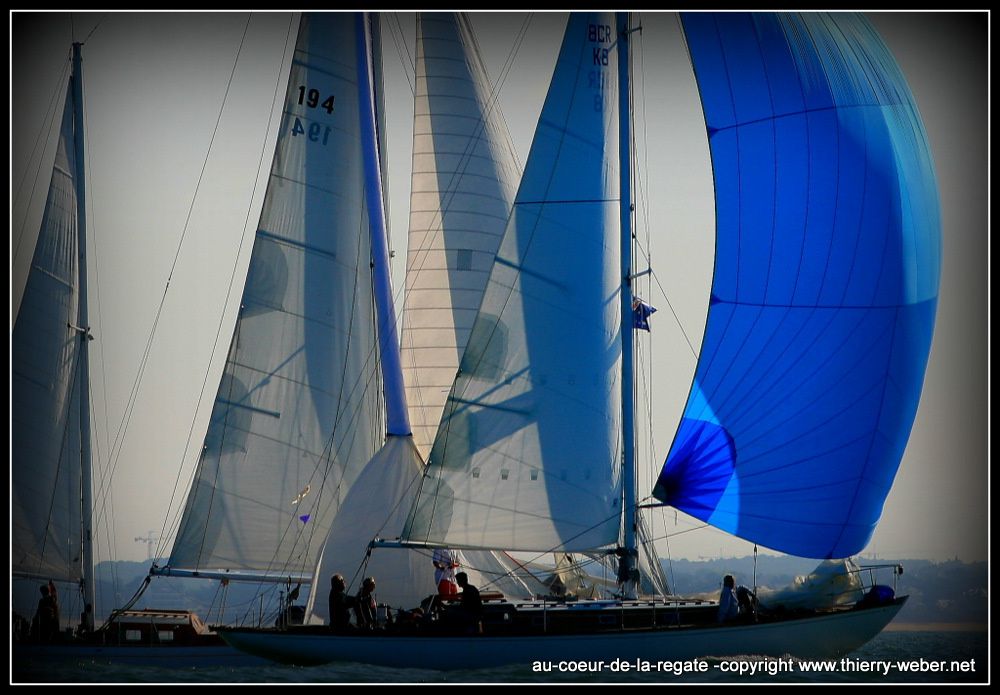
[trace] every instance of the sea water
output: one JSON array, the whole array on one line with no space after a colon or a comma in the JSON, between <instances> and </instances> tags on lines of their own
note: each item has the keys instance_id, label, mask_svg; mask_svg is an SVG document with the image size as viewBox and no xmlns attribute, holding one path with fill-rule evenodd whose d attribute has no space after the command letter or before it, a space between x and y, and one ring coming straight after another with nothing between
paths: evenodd
<instances>
[{"instance_id":1,"label":"sea water","mask_svg":"<svg viewBox=\"0 0 1000 695\"><path fill-rule=\"evenodd\" d=\"M416 669L399 669L353 664L334 664L310 667L297 667L278 664L244 668L214 667L179 669L87 662L69 663L36 669L12 668L12 683L405 683L618 683L625 682L648 683L785 683L790 682L835 683L854 682L877 683L988 683L988 633L984 631L886 631L843 659L818 661L789 658L777 659L750 657L706 658L687 662L665 661L652 663L620 663L560 662L543 671L536 662L483 670L442 672Z\"/></svg>"}]
</instances>

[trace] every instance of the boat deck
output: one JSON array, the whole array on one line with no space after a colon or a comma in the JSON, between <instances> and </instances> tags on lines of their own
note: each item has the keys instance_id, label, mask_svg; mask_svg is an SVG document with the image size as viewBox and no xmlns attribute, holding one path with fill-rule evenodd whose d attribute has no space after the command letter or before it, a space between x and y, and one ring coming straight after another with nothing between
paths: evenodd
<instances>
[{"instance_id":1,"label":"boat deck","mask_svg":"<svg viewBox=\"0 0 1000 695\"><path fill-rule=\"evenodd\" d=\"M763 612L755 616L742 616L723 625L717 622L718 603L701 600L639 600L629 601L589 600L557 602L541 601L510 601L502 599L484 599L480 635L520 635L598 633L619 631L723 627L735 624L759 623L763 624L860 609L850 606L820 610ZM445 602L440 608L425 616L402 612L392 621L375 630L351 630L348 634L360 636L395 635L470 634L469 621L461 612L456 602ZM331 634L327 625L298 625L274 630L303 635Z\"/></svg>"}]
</instances>

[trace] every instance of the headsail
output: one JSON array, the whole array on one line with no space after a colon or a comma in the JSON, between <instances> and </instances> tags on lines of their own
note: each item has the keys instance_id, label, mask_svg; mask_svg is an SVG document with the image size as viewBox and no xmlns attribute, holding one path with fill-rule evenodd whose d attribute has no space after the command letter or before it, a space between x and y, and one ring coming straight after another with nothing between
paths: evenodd
<instances>
[{"instance_id":1,"label":"headsail","mask_svg":"<svg viewBox=\"0 0 1000 695\"><path fill-rule=\"evenodd\" d=\"M238 320L197 474L170 559L171 567L237 569L311 574L343 494L382 441L374 310L371 287L369 218L366 210L360 137L354 15L317 13L302 16L287 92L282 124Z\"/></svg>"},{"instance_id":2,"label":"headsail","mask_svg":"<svg viewBox=\"0 0 1000 695\"><path fill-rule=\"evenodd\" d=\"M73 120L74 104L72 86L68 87L51 180L29 274L12 335L11 468L12 571L18 575L76 582L82 577L81 477L78 375L80 335L76 329L79 311L77 198L78 189Z\"/></svg>"},{"instance_id":3,"label":"headsail","mask_svg":"<svg viewBox=\"0 0 1000 695\"><path fill-rule=\"evenodd\" d=\"M414 105L413 165L407 262L405 314L402 335L401 352L411 424L418 450L427 458L471 330L511 209L517 172L513 157L503 135L502 122L469 22L463 15L423 13L417 15L416 66L416 89Z\"/></svg>"},{"instance_id":4,"label":"headsail","mask_svg":"<svg viewBox=\"0 0 1000 695\"><path fill-rule=\"evenodd\" d=\"M570 19L513 210L436 437L418 499L403 538L452 546L524 550L589 549L617 542L621 515L619 470L621 341L619 336L617 91L614 20L610 14L579 14Z\"/></svg>"},{"instance_id":5,"label":"headsail","mask_svg":"<svg viewBox=\"0 0 1000 695\"><path fill-rule=\"evenodd\" d=\"M306 613L325 623L329 618L327 595L330 589L330 579L336 572L343 575L352 594L359 591L364 576L374 576L377 581L378 601L397 608L411 608L436 591L429 550L423 553L409 550L378 550L368 557L370 542L377 537L394 537L405 521L423 470L423 464L411 437L391 436L367 465L350 490L336 517L323 549L323 556L313 580L314 589L310 594Z\"/></svg>"},{"instance_id":6,"label":"headsail","mask_svg":"<svg viewBox=\"0 0 1000 695\"><path fill-rule=\"evenodd\" d=\"M861 16L809 14L691 14L684 15L683 23L705 111L714 169L718 234L715 271L707 327L695 380L680 427L654 492L659 499L735 535L781 551L808 557L843 557L860 551L871 536L904 450L918 402L931 339L939 282L940 242L938 198L929 147L913 99L899 69L873 28Z\"/></svg>"}]
</instances>

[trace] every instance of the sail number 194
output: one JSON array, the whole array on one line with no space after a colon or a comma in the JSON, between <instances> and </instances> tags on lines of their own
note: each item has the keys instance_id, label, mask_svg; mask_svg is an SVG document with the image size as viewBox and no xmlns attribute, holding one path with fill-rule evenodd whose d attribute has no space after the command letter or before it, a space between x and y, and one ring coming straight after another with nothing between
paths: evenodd
<instances>
[{"instance_id":1,"label":"sail number 194","mask_svg":"<svg viewBox=\"0 0 1000 695\"><path fill-rule=\"evenodd\" d=\"M302 84L298 88L298 104L313 108L321 108L329 114L333 113L335 97L330 95L324 99L318 89L308 89ZM292 129L292 136L308 135L310 142L321 142L326 145L330 135L330 127L316 122L309 124L308 130L304 127L301 120L296 116Z\"/></svg>"},{"instance_id":2,"label":"sail number 194","mask_svg":"<svg viewBox=\"0 0 1000 695\"><path fill-rule=\"evenodd\" d=\"M300 85L298 88L298 104L307 106L311 108L323 108L329 114L333 113L335 99L334 95L330 95L320 103L321 93L316 89L308 89L304 86Z\"/></svg>"}]
</instances>

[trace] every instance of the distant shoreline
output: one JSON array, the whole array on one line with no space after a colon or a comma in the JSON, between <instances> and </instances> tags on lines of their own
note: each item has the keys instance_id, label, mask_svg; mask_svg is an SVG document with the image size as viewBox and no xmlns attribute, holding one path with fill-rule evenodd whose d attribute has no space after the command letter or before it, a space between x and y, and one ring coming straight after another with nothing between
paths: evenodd
<instances>
[{"instance_id":1,"label":"distant shoreline","mask_svg":"<svg viewBox=\"0 0 1000 695\"><path fill-rule=\"evenodd\" d=\"M969 622L902 622L894 621L884 628L884 632L926 632L924 631L937 632L968 631L984 632L988 630L988 625L985 623Z\"/></svg>"}]
</instances>

